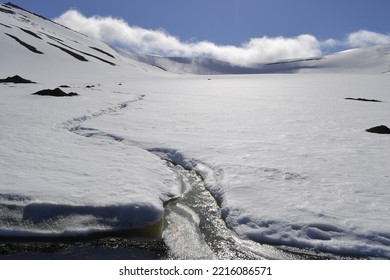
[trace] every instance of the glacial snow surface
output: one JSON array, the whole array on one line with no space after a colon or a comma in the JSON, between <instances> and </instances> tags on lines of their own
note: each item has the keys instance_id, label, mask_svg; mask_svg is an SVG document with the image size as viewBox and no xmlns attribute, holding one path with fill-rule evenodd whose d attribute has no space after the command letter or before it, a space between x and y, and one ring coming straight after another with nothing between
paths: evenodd
<instances>
[{"instance_id":1,"label":"glacial snow surface","mask_svg":"<svg viewBox=\"0 0 390 280\"><path fill-rule=\"evenodd\" d=\"M390 46L383 46L354 50L314 60L299 60L278 62L279 69L288 69L289 74L266 74L267 65L259 66L261 75L207 75L174 74L133 59L135 55L120 53L103 43L11 6L0 5L0 79L17 74L37 84L0 84L0 236L59 236L144 227L160 220L164 213L163 203L180 194L180 182L174 173L161 161L161 157L197 171L221 206L223 219L239 236L263 243L315 249L326 252L366 257L390 258L390 168L389 135L369 134L365 129L378 125L389 125ZM31 95L35 91L67 85L64 91L79 93L74 97L44 97ZM375 103L346 100L347 97L375 99L385 102ZM42 53L33 52L26 45L32 46ZM80 60L75 53L89 61ZM171 61L163 65L169 68Z\"/></svg>"}]
</instances>

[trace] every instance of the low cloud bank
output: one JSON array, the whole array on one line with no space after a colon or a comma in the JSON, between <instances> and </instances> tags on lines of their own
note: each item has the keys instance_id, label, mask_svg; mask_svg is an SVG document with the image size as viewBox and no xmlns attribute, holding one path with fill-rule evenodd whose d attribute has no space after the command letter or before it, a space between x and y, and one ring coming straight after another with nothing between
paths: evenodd
<instances>
[{"instance_id":1,"label":"low cloud bank","mask_svg":"<svg viewBox=\"0 0 390 280\"><path fill-rule=\"evenodd\" d=\"M344 40L340 40L328 39L320 44L325 48L355 48L368 47L378 45L390 44L390 34L383 34L366 30L362 30L348 34Z\"/></svg>"},{"instance_id":2,"label":"low cloud bank","mask_svg":"<svg viewBox=\"0 0 390 280\"><path fill-rule=\"evenodd\" d=\"M135 26L131 26L123 20L118 18L97 16L87 17L76 10L69 10L54 20L68 27L111 44L123 47L136 52L165 56L196 57L196 56L209 57L230 62L239 65L248 65L286 59L322 56L322 48L351 47L363 47L381 44L390 44L390 35L381 34L364 30L352 33L347 36L344 41L330 39L323 42L318 41L313 35L305 34L293 38L279 37L269 37L253 38L239 46L222 46L208 41L194 42L182 42L180 39L169 34L163 30L150 30Z\"/></svg>"}]
</instances>

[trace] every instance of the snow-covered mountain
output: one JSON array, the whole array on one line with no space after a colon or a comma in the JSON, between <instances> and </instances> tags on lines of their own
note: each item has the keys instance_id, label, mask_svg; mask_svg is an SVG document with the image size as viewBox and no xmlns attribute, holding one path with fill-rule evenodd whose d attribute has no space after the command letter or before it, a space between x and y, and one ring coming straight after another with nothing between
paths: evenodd
<instances>
[{"instance_id":1,"label":"snow-covered mountain","mask_svg":"<svg viewBox=\"0 0 390 280\"><path fill-rule=\"evenodd\" d=\"M65 236L152 227L159 233L162 219L170 219L170 227L163 235L169 247L178 249L172 254L177 258L223 258L216 249L221 247L208 239L192 233L203 230L197 213L185 206L176 213L166 216L164 205L174 197L185 197L190 193L182 174L161 159L167 159L201 175L205 185L221 207L220 215L212 209L205 212L222 217L227 226L237 234L234 238L243 247L247 239L261 243L367 258L390 258L390 221L388 216L390 195L390 138L386 135L368 133L366 129L381 125L389 126L390 46L386 45L347 51L319 58L304 58L245 67L205 58L164 58L125 52L8 3L0 6L0 237ZM284 257L268 250L261 257ZM192 226L196 229L190 234L179 234ZM187 211L184 219L177 216L180 211ZM210 74L253 74L249 75L214 75Z\"/></svg>"},{"instance_id":2,"label":"snow-covered mountain","mask_svg":"<svg viewBox=\"0 0 390 280\"><path fill-rule=\"evenodd\" d=\"M384 72L389 71L389 46L384 46L351 50L324 57L310 58L300 58L261 64L255 64L250 66L236 65L230 63L209 58L162 57L139 54L113 48L104 43L64 27L40 16L24 10L12 4L2 4L1 10L4 22L1 26L3 30L1 34L4 47L3 52L9 60L15 59L24 56L32 57L34 64L39 59L43 65L47 60L54 63L62 63L66 61L75 64L73 60L69 60L69 56L80 62L89 62L99 64L105 64L113 66L123 66L131 62L141 68L146 66L133 62L135 61L154 66L162 70L177 73L212 74L249 74L272 73L295 73L305 69L313 70L346 71L363 71ZM48 59L42 59L42 56L48 56Z\"/></svg>"}]
</instances>

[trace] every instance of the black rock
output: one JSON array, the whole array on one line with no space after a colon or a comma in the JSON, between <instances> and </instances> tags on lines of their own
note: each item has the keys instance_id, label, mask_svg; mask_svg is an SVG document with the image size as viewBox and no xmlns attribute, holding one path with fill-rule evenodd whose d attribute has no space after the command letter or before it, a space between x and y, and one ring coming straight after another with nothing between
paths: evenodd
<instances>
[{"instance_id":1,"label":"black rock","mask_svg":"<svg viewBox=\"0 0 390 280\"><path fill-rule=\"evenodd\" d=\"M33 95L48 96L61 97L65 97L78 96L78 94L73 92L69 93L66 93L59 88L57 88L53 90L48 89L42 90L32 94Z\"/></svg>"},{"instance_id":2,"label":"black rock","mask_svg":"<svg viewBox=\"0 0 390 280\"><path fill-rule=\"evenodd\" d=\"M361 101L370 102L384 102L379 100L374 99L358 98L344 98L347 100Z\"/></svg>"},{"instance_id":3,"label":"black rock","mask_svg":"<svg viewBox=\"0 0 390 280\"><path fill-rule=\"evenodd\" d=\"M13 83L17 84L26 83L36 83L29 80L23 78L17 75L16 75L12 77L8 77L5 79L0 79L0 83Z\"/></svg>"},{"instance_id":4,"label":"black rock","mask_svg":"<svg viewBox=\"0 0 390 280\"><path fill-rule=\"evenodd\" d=\"M390 134L390 130L387 126L381 125L379 126L373 127L366 130L367 132L381 134Z\"/></svg>"},{"instance_id":5,"label":"black rock","mask_svg":"<svg viewBox=\"0 0 390 280\"><path fill-rule=\"evenodd\" d=\"M0 12L2 12L8 14L15 14L15 12L14 11L3 8L0 8Z\"/></svg>"},{"instance_id":6,"label":"black rock","mask_svg":"<svg viewBox=\"0 0 390 280\"><path fill-rule=\"evenodd\" d=\"M40 51L33 46L21 40L17 37L13 35L7 33L3 33L5 34L13 39L18 42L18 43L26 48L32 52L38 54L44 54L44 53Z\"/></svg>"}]
</instances>

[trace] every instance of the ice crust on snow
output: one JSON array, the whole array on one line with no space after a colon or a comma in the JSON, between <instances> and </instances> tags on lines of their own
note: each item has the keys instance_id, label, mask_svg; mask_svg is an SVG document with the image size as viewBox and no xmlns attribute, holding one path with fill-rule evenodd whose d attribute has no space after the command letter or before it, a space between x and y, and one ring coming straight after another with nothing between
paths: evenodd
<instances>
[{"instance_id":1,"label":"ice crust on snow","mask_svg":"<svg viewBox=\"0 0 390 280\"><path fill-rule=\"evenodd\" d=\"M2 62L0 77L19 75L37 84L1 84L0 117L0 236L61 235L83 234L98 231L141 227L157 222L163 215L163 202L180 193L180 182L160 159L165 158L199 173L221 206L223 216L228 226L243 237L265 243L317 249L322 251L367 257L390 258L390 222L388 218L390 194L390 160L388 136L367 133L364 129L381 124L389 125L388 71L390 46L382 46L353 50L318 59L293 61L259 66L263 74L272 71L273 75L229 75L208 77L187 74L193 73L210 74L217 68L229 73L233 66L214 61L200 62L195 60L185 66L160 58L166 71L154 63L117 51L103 43L21 10L4 5L0 7L15 13L0 12L0 58ZM65 84L80 95L76 98L33 97L30 93L47 88L54 88ZM50 44L62 47L80 55L91 54L86 61L80 61ZM353 102L345 100L345 96L360 96L385 102ZM39 55L31 52L6 34L10 34L41 51ZM275 74L275 72L289 72L295 74ZM112 62L115 66L109 64L96 57ZM23 30L37 34L40 39ZM101 86L85 88L92 84Z\"/></svg>"}]
</instances>

